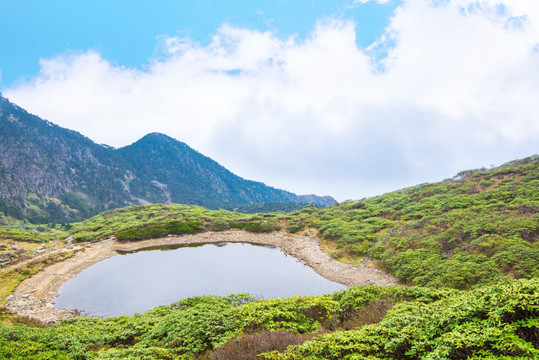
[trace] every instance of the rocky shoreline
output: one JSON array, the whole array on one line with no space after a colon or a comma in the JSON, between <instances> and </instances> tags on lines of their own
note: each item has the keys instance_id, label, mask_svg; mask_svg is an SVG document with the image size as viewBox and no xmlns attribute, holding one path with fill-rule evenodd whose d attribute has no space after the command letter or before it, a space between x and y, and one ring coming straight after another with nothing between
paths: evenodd
<instances>
[{"instance_id":1,"label":"rocky shoreline","mask_svg":"<svg viewBox=\"0 0 539 360\"><path fill-rule=\"evenodd\" d=\"M58 295L58 290L62 284L93 264L115 255L119 252L130 252L155 247L211 243L219 243L236 242L275 246L280 248L285 254L293 256L312 268L320 275L330 280L349 286L374 285L384 286L399 285L398 281L392 276L380 270L363 265L359 266L341 263L333 259L320 248L318 239L314 236L299 235L282 232L276 232L259 234L236 230L230 230L221 232L207 232L189 235L167 237L127 243L109 239L81 247L74 256L64 261L52 265L23 281L7 299L6 309L20 316L26 316L47 323L52 323L62 318L71 318L80 314L75 310L61 309L55 308L53 301Z\"/></svg>"}]
</instances>

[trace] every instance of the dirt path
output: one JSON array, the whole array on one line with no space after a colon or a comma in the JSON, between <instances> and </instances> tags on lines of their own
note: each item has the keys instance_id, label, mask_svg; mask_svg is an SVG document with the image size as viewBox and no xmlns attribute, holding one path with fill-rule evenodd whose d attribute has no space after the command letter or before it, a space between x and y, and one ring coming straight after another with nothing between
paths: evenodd
<instances>
[{"instance_id":1,"label":"dirt path","mask_svg":"<svg viewBox=\"0 0 539 360\"><path fill-rule=\"evenodd\" d=\"M399 284L395 278L383 271L363 266L359 267L338 262L321 250L317 238L280 232L276 232L265 234L256 234L243 231L226 231L179 236L173 236L129 243L122 243L111 239L88 245L69 259L52 265L23 281L17 288L14 293L7 298L7 309L17 314L34 318L47 323L55 322L60 318L67 318L77 316L76 310L54 309L53 301L58 295L58 289L65 282L93 264L115 255L119 251L134 251L152 247L206 243L238 242L269 245L278 247L286 254L297 258L312 268L319 274L328 279L348 286L371 285L389 286Z\"/></svg>"}]
</instances>

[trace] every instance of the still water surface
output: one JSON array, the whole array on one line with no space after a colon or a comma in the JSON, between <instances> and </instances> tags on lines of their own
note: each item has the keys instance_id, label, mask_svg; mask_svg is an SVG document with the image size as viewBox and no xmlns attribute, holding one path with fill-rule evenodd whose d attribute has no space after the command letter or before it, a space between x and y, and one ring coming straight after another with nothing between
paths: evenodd
<instances>
[{"instance_id":1,"label":"still water surface","mask_svg":"<svg viewBox=\"0 0 539 360\"><path fill-rule=\"evenodd\" d=\"M59 290L59 295L55 300L55 307L60 308L78 309L86 314L104 316L131 315L136 312L143 312L160 305L166 305L187 297L205 295L217 295L224 296L236 293L245 293L264 298L287 297L297 295L316 295L328 293L346 288L346 286L325 279L292 256L287 256L279 248L238 243L212 244L146 251L115 256L93 265L65 283Z\"/></svg>"}]
</instances>

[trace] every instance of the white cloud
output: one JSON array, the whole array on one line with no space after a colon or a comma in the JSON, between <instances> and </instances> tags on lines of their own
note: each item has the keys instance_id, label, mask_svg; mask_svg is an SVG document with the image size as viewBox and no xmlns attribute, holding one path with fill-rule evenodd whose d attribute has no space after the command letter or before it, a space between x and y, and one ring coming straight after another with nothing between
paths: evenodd
<instances>
[{"instance_id":1,"label":"white cloud","mask_svg":"<svg viewBox=\"0 0 539 360\"><path fill-rule=\"evenodd\" d=\"M352 3L357 4L365 4L365 3L374 1L379 4L385 4L389 2L391 0L356 0Z\"/></svg>"},{"instance_id":2,"label":"white cloud","mask_svg":"<svg viewBox=\"0 0 539 360\"><path fill-rule=\"evenodd\" d=\"M361 51L356 45L354 24L348 22L332 21L320 22L307 40L283 39L270 32L259 32L223 25L208 47L177 37L160 39L163 56L152 60L144 71L123 67L106 60L92 50L41 61L41 71L34 80L4 91L11 100L48 120L78 131L101 143L123 146L152 131L159 131L183 141L242 176L300 193L332 194L341 200L366 196L422 182L440 180L466 168L497 164L538 152L539 136L539 67L539 5L536 1L468 0L406 0L396 11L384 36L369 48ZM373 57L381 49L388 54L382 58Z\"/></svg>"}]
</instances>

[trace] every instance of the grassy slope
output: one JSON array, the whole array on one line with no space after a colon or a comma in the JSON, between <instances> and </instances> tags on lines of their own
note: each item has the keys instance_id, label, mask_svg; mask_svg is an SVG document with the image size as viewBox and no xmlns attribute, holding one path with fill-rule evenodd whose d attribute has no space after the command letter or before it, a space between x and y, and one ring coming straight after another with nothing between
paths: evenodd
<instances>
[{"instance_id":1,"label":"grassy slope","mask_svg":"<svg viewBox=\"0 0 539 360\"><path fill-rule=\"evenodd\" d=\"M539 280L530 280L510 281L457 294L429 303L413 301L400 303L391 310L379 323L348 331L340 331L327 334L293 348L289 348L284 354L273 353L269 358L276 360L307 359L439 359L506 359L510 358L529 359L539 359Z\"/></svg>"},{"instance_id":2,"label":"grassy slope","mask_svg":"<svg viewBox=\"0 0 539 360\"><path fill-rule=\"evenodd\" d=\"M319 211L317 225L323 238L334 240L340 251L357 256L368 254L380 260L401 280L409 283L423 285L439 285L460 288L496 281L503 275L529 278L539 275L539 157L535 156L510 163L495 169L463 172L456 178L433 184L425 184L356 202L350 202Z\"/></svg>"},{"instance_id":3,"label":"grassy slope","mask_svg":"<svg viewBox=\"0 0 539 360\"><path fill-rule=\"evenodd\" d=\"M495 169L464 172L456 178L433 184L425 184L380 196L321 209L310 207L288 214L245 215L226 211L210 211L196 206L158 205L125 208L106 212L73 227L71 233L76 241L87 241L115 236L128 240L190 232L239 228L257 232L281 229L299 233L316 229L323 243L332 248L334 257L357 261L373 257L376 263L387 268L402 280L411 284L430 285L436 288L357 288L327 296L252 302L244 298L221 298L207 297L184 300L171 307L159 307L141 316L106 319L76 319L45 329L14 325L0 325L0 357L6 358L81 359L145 358L150 359L193 358L239 358L240 348L250 341L257 345L257 352L281 349L278 345L304 341L298 334L320 331L325 333L283 353L267 354L270 359L388 359L518 358L539 358L539 272L539 156L510 163ZM398 304L379 322L387 309L394 303ZM14 236L24 240L29 233L18 233ZM440 290L444 287L473 290ZM266 333L285 328L285 333Z\"/></svg>"},{"instance_id":4,"label":"grassy slope","mask_svg":"<svg viewBox=\"0 0 539 360\"><path fill-rule=\"evenodd\" d=\"M15 359L207 359L255 359L242 353L242 344L252 339L248 348L258 353L281 347L302 334L318 332L314 339L280 353L266 354L269 359L410 359L426 358L435 359L456 359L478 356L489 359L514 357L530 359L539 357L538 341L539 281L535 280L516 280L469 291L446 290L415 287L385 288L373 287L353 288L330 295L283 299L255 300L247 296L216 297L212 296L185 299L170 306L162 306L136 316L103 319L91 318L77 318L43 329L17 325L0 324L0 357ZM284 330L272 336L269 331ZM387 314L387 309L396 304Z\"/></svg>"}]
</instances>

